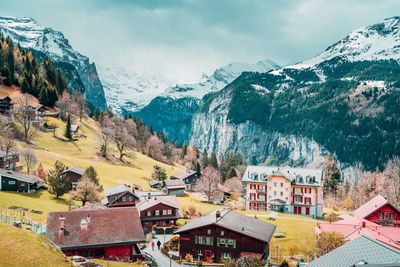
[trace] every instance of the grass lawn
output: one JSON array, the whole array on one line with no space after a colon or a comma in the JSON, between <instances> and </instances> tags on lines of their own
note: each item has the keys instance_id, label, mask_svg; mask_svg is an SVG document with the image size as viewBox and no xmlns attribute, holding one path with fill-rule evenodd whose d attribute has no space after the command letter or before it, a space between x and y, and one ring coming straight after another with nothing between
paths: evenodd
<instances>
[{"instance_id":1,"label":"grass lawn","mask_svg":"<svg viewBox=\"0 0 400 267\"><path fill-rule=\"evenodd\" d=\"M217 205L204 202L196 196L195 195L190 193L186 193L186 196L180 197L177 198L180 205L181 210L186 210L191 206L197 207L196 208L197 212L202 214L202 215L211 213L212 212L218 209L221 209L225 207L221 205Z\"/></svg>"},{"instance_id":2,"label":"grass lawn","mask_svg":"<svg viewBox=\"0 0 400 267\"><path fill-rule=\"evenodd\" d=\"M45 267L64 266L72 266L65 262L63 254L54 250L49 244L45 237L36 234L23 229L19 229L3 223L0 223L0 266L41 266Z\"/></svg>"},{"instance_id":3,"label":"grass lawn","mask_svg":"<svg viewBox=\"0 0 400 267\"><path fill-rule=\"evenodd\" d=\"M165 168L168 176L175 174L183 170L181 166L173 166L161 163L150 158L140 153L134 153L134 157L127 158L125 164L117 160L106 160L97 154L100 146L97 135L98 129L97 123L91 119L84 119L82 123L79 123L87 137L74 142L66 142L62 140L65 126L65 123L59 120L51 119L50 123L58 125L56 133L57 138L53 137L53 133L39 131L37 136L34 139L34 148L38 154L40 161L46 170L52 169L56 160L62 161L65 165L86 168L93 165L98 172L100 183L106 188L121 184L137 184L143 187L144 190L149 190L148 180L150 180L154 165L158 165ZM65 199L69 198L67 193L63 198L57 200L53 197L44 189L35 194L29 194L15 193L0 191L0 207L7 208L11 206L15 206L42 211L44 214L33 214L27 211L26 216L34 220L45 224L48 213L54 211L63 211L68 209ZM26 146L26 144L18 143L19 148Z\"/></svg>"},{"instance_id":4,"label":"grass lawn","mask_svg":"<svg viewBox=\"0 0 400 267\"><path fill-rule=\"evenodd\" d=\"M97 259L93 259L93 261L100 264L105 267L141 267L145 265L143 265L135 262L133 263L121 262L109 261Z\"/></svg>"}]
</instances>

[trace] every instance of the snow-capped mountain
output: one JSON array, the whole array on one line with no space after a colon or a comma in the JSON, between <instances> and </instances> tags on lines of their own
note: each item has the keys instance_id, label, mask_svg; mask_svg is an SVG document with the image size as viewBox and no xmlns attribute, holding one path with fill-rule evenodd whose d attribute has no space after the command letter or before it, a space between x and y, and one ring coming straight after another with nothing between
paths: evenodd
<instances>
[{"instance_id":1,"label":"snow-capped mountain","mask_svg":"<svg viewBox=\"0 0 400 267\"><path fill-rule=\"evenodd\" d=\"M88 60L90 59L73 49L69 42L62 33L49 27L44 27L38 24L34 19L26 17L21 18L9 17L0 17L0 29L4 35L9 36L14 42L19 43L22 47L31 49L44 54L52 59L57 65L57 67L61 68L69 79L71 89L80 90L79 86L83 83L85 95L88 102L102 110L106 110L106 102L102 85L98 77L95 65ZM77 76L68 64L73 66L76 70L78 74Z\"/></svg>"},{"instance_id":2,"label":"snow-capped mountain","mask_svg":"<svg viewBox=\"0 0 400 267\"><path fill-rule=\"evenodd\" d=\"M115 67L107 67L99 66L98 70L102 84L103 84L108 105L115 111L119 113L126 111L138 111L148 104L151 100L163 93L165 89L173 84L173 82L169 81L161 75L149 74L144 74L142 75L134 71L129 70L125 68Z\"/></svg>"},{"instance_id":3,"label":"snow-capped mountain","mask_svg":"<svg viewBox=\"0 0 400 267\"><path fill-rule=\"evenodd\" d=\"M163 96L174 98L192 97L195 98L200 99L208 93L213 92L220 90L239 76L242 72L246 71L253 72L267 72L271 70L280 68L280 66L276 63L271 60L265 60L255 63L251 63L235 62L219 68L214 71L212 75L208 75L204 74L201 79L198 83L188 84L182 84L167 88L163 94Z\"/></svg>"},{"instance_id":4,"label":"snow-capped mountain","mask_svg":"<svg viewBox=\"0 0 400 267\"><path fill-rule=\"evenodd\" d=\"M232 151L242 153L248 161L256 163L266 161L273 164L287 164L303 166L319 166L326 154L331 153L345 166L360 162L368 169L382 168L389 157L399 156L400 144L397 139L400 132L400 123L393 123L394 118L400 118L400 52L400 17L392 17L375 24L355 30L343 39L330 46L317 56L298 64L264 73L244 73L223 89L204 98L193 117L189 144L222 154Z\"/></svg>"}]
</instances>

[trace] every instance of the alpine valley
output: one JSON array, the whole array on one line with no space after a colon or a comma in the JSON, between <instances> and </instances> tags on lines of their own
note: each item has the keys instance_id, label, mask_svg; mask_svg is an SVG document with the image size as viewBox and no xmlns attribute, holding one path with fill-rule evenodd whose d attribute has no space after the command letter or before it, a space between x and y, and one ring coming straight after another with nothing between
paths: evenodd
<instances>
[{"instance_id":1,"label":"alpine valley","mask_svg":"<svg viewBox=\"0 0 400 267\"><path fill-rule=\"evenodd\" d=\"M72 90L84 92L87 102L92 109L96 108L102 111L107 110L107 105L102 84L97 73L96 67L94 63L90 62L89 58L74 50L62 33L51 28L47 27L43 27L37 23L34 19L25 17L21 18L9 17L0 17L0 30L5 36L9 36L14 42L19 44L21 47L31 49L37 57L41 57L46 56L50 58L62 72L68 80L68 87Z\"/></svg>"}]
</instances>

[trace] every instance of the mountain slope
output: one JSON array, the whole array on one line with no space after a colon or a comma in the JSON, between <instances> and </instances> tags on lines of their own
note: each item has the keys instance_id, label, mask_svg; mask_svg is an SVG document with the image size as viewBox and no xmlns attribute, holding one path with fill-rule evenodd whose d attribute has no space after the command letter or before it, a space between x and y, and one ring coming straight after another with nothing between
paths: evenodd
<instances>
[{"instance_id":1,"label":"mountain slope","mask_svg":"<svg viewBox=\"0 0 400 267\"><path fill-rule=\"evenodd\" d=\"M221 91L207 95L203 99L198 113L194 116L191 134L191 144L224 153L230 150L243 153L248 160L259 162L272 159L275 163L289 163L293 165L320 165L324 155L331 152L345 165L360 162L368 169L381 168L388 158L400 154L400 109L400 67L398 50L400 37L398 16L355 31L314 58L298 64L266 73L244 73Z\"/></svg>"},{"instance_id":2,"label":"mountain slope","mask_svg":"<svg viewBox=\"0 0 400 267\"><path fill-rule=\"evenodd\" d=\"M170 140L176 140L180 143L187 142L189 138L189 133L191 126L192 115L197 111L199 101L207 93L219 91L241 74L244 71L265 72L280 67L271 60L264 60L254 64L246 63L232 63L217 69L210 76L204 75L199 83L177 85L166 89L162 95L154 99L146 106L139 111L135 112L134 115L140 117L147 125L151 125L156 131L164 131Z\"/></svg>"},{"instance_id":3,"label":"mountain slope","mask_svg":"<svg viewBox=\"0 0 400 267\"><path fill-rule=\"evenodd\" d=\"M31 18L0 17L0 29L3 34L10 37L14 42L19 43L22 47L31 49L44 54L51 58L67 77L69 80L69 87L74 90L84 91L87 101L93 106L104 111L107 107L103 88L98 76L95 64L90 62L87 57L74 50L62 33L51 28L40 26L36 21Z\"/></svg>"}]
</instances>

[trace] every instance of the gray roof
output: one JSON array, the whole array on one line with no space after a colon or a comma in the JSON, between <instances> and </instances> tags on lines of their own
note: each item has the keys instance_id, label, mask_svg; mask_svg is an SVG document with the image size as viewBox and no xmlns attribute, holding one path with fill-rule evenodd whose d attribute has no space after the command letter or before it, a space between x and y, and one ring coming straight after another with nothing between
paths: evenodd
<instances>
[{"instance_id":1,"label":"gray roof","mask_svg":"<svg viewBox=\"0 0 400 267\"><path fill-rule=\"evenodd\" d=\"M296 181L296 178L303 178L303 184L309 184L305 182L307 177L315 177L316 182L315 185L319 185L322 178L322 169L293 168L288 166L283 167L271 166L263 166L249 165L246 169L244 174L242 178L242 182L252 182L256 181L261 182L266 182L265 178L273 174L283 175L285 177L290 181Z\"/></svg>"},{"instance_id":2,"label":"gray roof","mask_svg":"<svg viewBox=\"0 0 400 267\"><path fill-rule=\"evenodd\" d=\"M186 169L186 170L175 175L172 176L177 179L184 180L189 177L195 174L196 174L196 172L192 170L188 169Z\"/></svg>"},{"instance_id":3,"label":"gray roof","mask_svg":"<svg viewBox=\"0 0 400 267\"><path fill-rule=\"evenodd\" d=\"M163 181L155 180L150 180L149 183L150 186L153 186L159 184L163 184Z\"/></svg>"},{"instance_id":4,"label":"gray roof","mask_svg":"<svg viewBox=\"0 0 400 267\"><path fill-rule=\"evenodd\" d=\"M77 173L75 174L83 175L85 172L85 170L81 168L77 167L71 167L67 169L62 173L70 172Z\"/></svg>"},{"instance_id":5,"label":"gray roof","mask_svg":"<svg viewBox=\"0 0 400 267\"><path fill-rule=\"evenodd\" d=\"M216 215L217 211L212 212L208 215L192 221L180 228L176 233L186 232L194 229L210 225L217 225L235 232L266 242L270 241L276 228L277 227L273 224L266 222L229 210L220 210L221 215L219 219L216 219Z\"/></svg>"},{"instance_id":6,"label":"gray roof","mask_svg":"<svg viewBox=\"0 0 400 267\"><path fill-rule=\"evenodd\" d=\"M143 211L151 207L161 203L162 204L169 206L173 208L179 209L179 204L175 195L163 195L165 196L160 195L158 196L152 196L150 199L146 198L147 199L141 198L141 203L140 201L137 205L137 208L141 211Z\"/></svg>"},{"instance_id":7,"label":"gray roof","mask_svg":"<svg viewBox=\"0 0 400 267\"><path fill-rule=\"evenodd\" d=\"M2 158L6 156L7 152L3 150L0 150L0 158ZM12 152L8 152L8 154L9 156L14 155L19 155L19 153L11 151Z\"/></svg>"},{"instance_id":8,"label":"gray roof","mask_svg":"<svg viewBox=\"0 0 400 267\"><path fill-rule=\"evenodd\" d=\"M164 182L165 186L169 189L180 188L184 188L186 187L185 183L181 180L165 180Z\"/></svg>"},{"instance_id":9,"label":"gray roof","mask_svg":"<svg viewBox=\"0 0 400 267\"><path fill-rule=\"evenodd\" d=\"M129 191L131 190L125 185L120 185L110 188L105 189L105 193L106 197L113 195L118 194Z\"/></svg>"},{"instance_id":10,"label":"gray roof","mask_svg":"<svg viewBox=\"0 0 400 267\"><path fill-rule=\"evenodd\" d=\"M18 180L30 183L42 183L43 181L43 180L36 176L32 175L24 174L12 171L9 171L4 169L0 169L0 176L4 176Z\"/></svg>"},{"instance_id":11,"label":"gray roof","mask_svg":"<svg viewBox=\"0 0 400 267\"><path fill-rule=\"evenodd\" d=\"M321 266L328 267L335 267L337 266L350 267L362 262L370 264L393 264L393 266L400 266L400 251L370 237L363 235L349 242L320 257L316 260L311 262L308 266L313 267L317 267Z\"/></svg>"}]
</instances>

